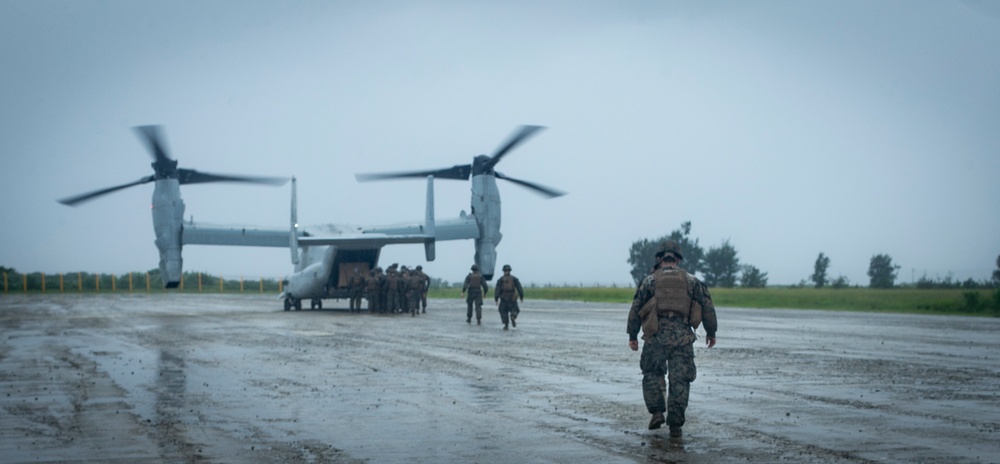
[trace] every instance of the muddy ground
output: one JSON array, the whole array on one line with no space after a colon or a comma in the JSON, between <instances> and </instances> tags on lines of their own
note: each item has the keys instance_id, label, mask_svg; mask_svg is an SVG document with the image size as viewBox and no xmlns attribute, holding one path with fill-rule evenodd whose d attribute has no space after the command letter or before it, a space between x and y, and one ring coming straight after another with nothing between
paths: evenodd
<instances>
[{"instance_id":1,"label":"muddy ground","mask_svg":"<svg viewBox=\"0 0 1000 464\"><path fill-rule=\"evenodd\" d=\"M711 349L696 345L698 379L693 385L684 438L670 440L665 429L649 431L640 389L639 354L626 348L625 305L526 301L517 328L503 332L493 302L485 306L483 325L466 324L461 300L432 300L427 315L379 316L336 310L283 312L273 296L221 295L0 295L0 462L374 462L605 462L973 463L1000 461L1000 319L720 308L718 345Z\"/></svg>"}]
</instances>

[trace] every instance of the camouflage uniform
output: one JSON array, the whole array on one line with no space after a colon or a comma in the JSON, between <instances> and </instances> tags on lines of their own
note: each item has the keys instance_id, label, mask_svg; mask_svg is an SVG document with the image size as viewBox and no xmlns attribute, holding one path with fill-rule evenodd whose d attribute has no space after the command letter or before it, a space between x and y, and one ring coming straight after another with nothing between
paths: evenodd
<instances>
[{"instance_id":1,"label":"camouflage uniform","mask_svg":"<svg viewBox=\"0 0 1000 464\"><path fill-rule=\"evenodd\" d=\"M379 308L379 296L381 283L380 281L381 273L379 267L371 271L369 276L366 280L366 296L368 300L368 308L371 313L377 312Z\"/></svg>"},{"instance_id":2,"label":"camouflage uniform","mask_svg":"<svg viewBox=\"0 0 1000 464\"><path fill-rule=\"evenodd\" d=\"M365 288L365 278L359 271L359 269L355 268L353 273L349 280L350 304L350 312L361 311L361 302Z\"/></svg>"},{"instance_id":3,"label":"camouflage uniform","mask_svg":"<svg viewBox=\"0 0 1000 464\"><path fill-rule=\"evenodd\" d=\"M421 294L424 288L423 282L419 276L419 272L415 270L411 270L406 280L406 289L407 305L412 316L414 316L420 312L420 302Z\"/></svg>"},{"instance_id":4,"label":"camouflage uniform","mask_svg":"<svg viewBox=\"0 0 1000 464\"><path fill-rule=\"evenodd\" d=\"M416 272L419 279L422 285L422 288L420 292L420 300L422 312L426 314L427 300L427 293L429 289L430 285L430 278L427 274L422 271L422 266L418 265L416 268Z\"/></svg>"},{"instance_id":5,"label":"camouflage uniform","mask_svg":"<svg viewBox=\"0 0 1000 464\"><path fill-rule=\"evenodd\" d=\"M714 339L717 328L715 308L707 287L694 276L676 267L666 266L657 270L645 278L636 291L628 317L627 331L631 342L636 339L641 327L645 332L640 364L643 375L642 383L644 400L648 411L654 415L666 412L666 423L671 426L672 435L675 427L679 429L685 422L685 411L688 403L690 383L696 379L693 344L697 338L688 317L696 306L700 307L701 317L708 338ZM653 299L653 314L658 320L655 328L645 326L639 312ZM676 288L681 288L680 292L667 292L663 295L657 295L657 280L661 281L660 289L667 288L662 284L669 280L680 282ZM665 310L662 301L688 301L686 315L682 304L679 311ZM668 377L669 388L664 384L663 375ZM664 399L664 389L668 389L666 405Z\"/></svg>"},{"instance_id":6,"label":"camouflage uniform","mask_svg":"<svg viewBox=\"0 0 1000 464\"><path fill-rule=\"evenodd\" d=\"M397 293L398 305L397 309L402 313L409 312L409 309L407 295L407 283L409 276L409 271L406 266L402 266L398 272L398 284Z\"/></svg>"},{"instance_id":7,"label":"camouflage uniform","mask_svg":"<svg viewBox=\"0 0 1000 464\"><path fill-rule=\"evenodd\" d=\"M400 278L394 266L387 269L385 280L385 284L383 288L384 296L383 302L384 302L383 312L393 313L397 312L400 308L399 291L401 286L400 283Z\"/></svg>"},{"instance_id":8,"label":"camouflage uniform","mask_svg":"<svg viewBox=\"0 0 1000 464\"><path fill-rule=\"evenodd\" d=\"M488 292L488 286L485 278L479 273L478 266L473 265L471 269L472 271L465 279L461 294L467 295L466 299L467 303L467 323L471 323L471 320L474 307L477 321L477 325L481 323L483 298Z\"/></svg>"},{"instance_id":9,"label":"camouflage uniform","mask_svg":"<svg viewBox=\"0 0 1000 464\"><path fill-rule=\"evenodd\" d=\"M516 328L516 319L519 314L518 297L523 301L523 289L519 279L509 273L511 269L509 265L503 266L504 275L498 279L495 286L494 295L495 302L499 302L498 310L504 325L504 330L508 330L508 322L512 322Z\"/></svg>"}]
</instances>

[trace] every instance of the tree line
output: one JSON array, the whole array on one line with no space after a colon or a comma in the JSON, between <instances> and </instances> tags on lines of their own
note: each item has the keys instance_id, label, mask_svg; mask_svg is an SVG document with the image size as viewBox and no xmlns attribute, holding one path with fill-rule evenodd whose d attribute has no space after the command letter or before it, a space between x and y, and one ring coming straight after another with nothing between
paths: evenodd
<instances>
[{"instance_id":1,"label":"tree line","mask_svg":"<svg viewBox=\"0 0 1000 464\"><path fill-rule=\"evenodd\" d=\"M630 274L637 286L652 270L655 263L654 255L666 240L673 239L679 244L684 256L680 267L690 273L699 275L708 287L724 287L765 288L768 283L768 274L754 265L741 262L736 249L727 238L719 246L712 246L705 250L700 244L698 239L691 236L691 222L687 220L669 234L657 238L636 240L631 245L627 262L632 266ZM876 254L871 258L867 274L870 288L894 288L900 266L894 263L888 254ZM970 289L1000 287L1000 255L990 281L979 282L969 279L961 283L952 281L950 277L937 281L923 277L914 285L918 288L965 288ZM851 285L849 279L842 275L833 278L827 274L831 260L821 251L814 263L814 271L808 278L814 288L845 288ZM805 279L797 285L803 287L809 285Z\"/></svg>"}]
</instances>

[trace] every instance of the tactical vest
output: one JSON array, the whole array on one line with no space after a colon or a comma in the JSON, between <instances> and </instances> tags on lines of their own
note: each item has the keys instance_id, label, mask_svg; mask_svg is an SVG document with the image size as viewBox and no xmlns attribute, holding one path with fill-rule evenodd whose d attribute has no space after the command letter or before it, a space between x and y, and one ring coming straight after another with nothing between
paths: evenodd
<instances>
[{"instance_id":1,"label":"tactical vest","mask_svg":"<svg viewBox=\"0 0 1000 464\"><path fill-rule=\"evenodd\" d=\"M498 288L501 292L506 293L511 293L516 292L516 287L515 282L513 277L505 277L507 276L501 278L498 282Z\"/></svg>"},{"instance_id":2,"label":"tactical vest","mask_svg":"<svg viewBox=\"0 0 1000 464\"><path fill-rule=\"evenodd\" d=\"M393 273L389 273L386 278L386 289L392 291L396 291L398 288L399 278Z\"/></svg>"},{"instance_id":3,"label":"tactical vest","mask_svg":"<svg viewBox=\"0 0 1000 464\"><path fill-rule=\"evenodd\" d=\"M692 301L689 292L687 275L685 271L678 269L672 269L666 268L658 271L655 276L655 280L656 288L655 293L657 313L675 312L685 316L689 316Z\"/></svg>"},{"instance_id":4,"label":"tactical vest","mask_svg":"<svg viewBox=\"0 0 1000 464\"><path fill-rule=\"evenodd\" d=\"M469 286L471 290L473 288L477 289L481 288L482 284L482 278L481 274L475 273L471 273L469 276Z\"/></svg>"},{"instance_id":5,"label":"tactical vest","mask_svg":"<svg viewBox=\"0 0 1000 464\"><path fill-rule=\"evenodd\" d=\"M376 276L372 276L367 279L366 284L368 290L376 290L378 287L378 280Z\"/></svg>"}]
</instances>

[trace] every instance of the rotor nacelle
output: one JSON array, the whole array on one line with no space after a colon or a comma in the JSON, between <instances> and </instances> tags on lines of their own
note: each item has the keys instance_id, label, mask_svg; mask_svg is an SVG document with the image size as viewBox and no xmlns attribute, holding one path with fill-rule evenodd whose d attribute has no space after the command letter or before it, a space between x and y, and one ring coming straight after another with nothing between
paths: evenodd
<instances>
[{"instance_id":1,"label":"rotor nacelle","mask_svg":"<svg viewBox=\"0 0 1000 464\"><path fill-rule=\"evenodd\" d=\"M478 175L472 177L472 185L471 208L479 230L479 237L475 241L475 252L474 259L484 277L488 280L492 280L496 263L496 248L503 236L500 231L501 223L501 202L495 176L488 175Z\"/></svg>"},{"instance_id":2,"label":"rotor nacelle","mask_svg":"<svg viewBox=\"0 0 1000 464\"><path fill-rule=\"evenodd\" d=\"M182 248L182 238L183 218L185 206L180 194L179 183L177 179L162 179L156 181L152 201L152 215L154 231L156 238L154 242L160 254L159 266L163 283L165 288L176 288L180 283L183 271Z\"/></svg>"}]
</instances>

